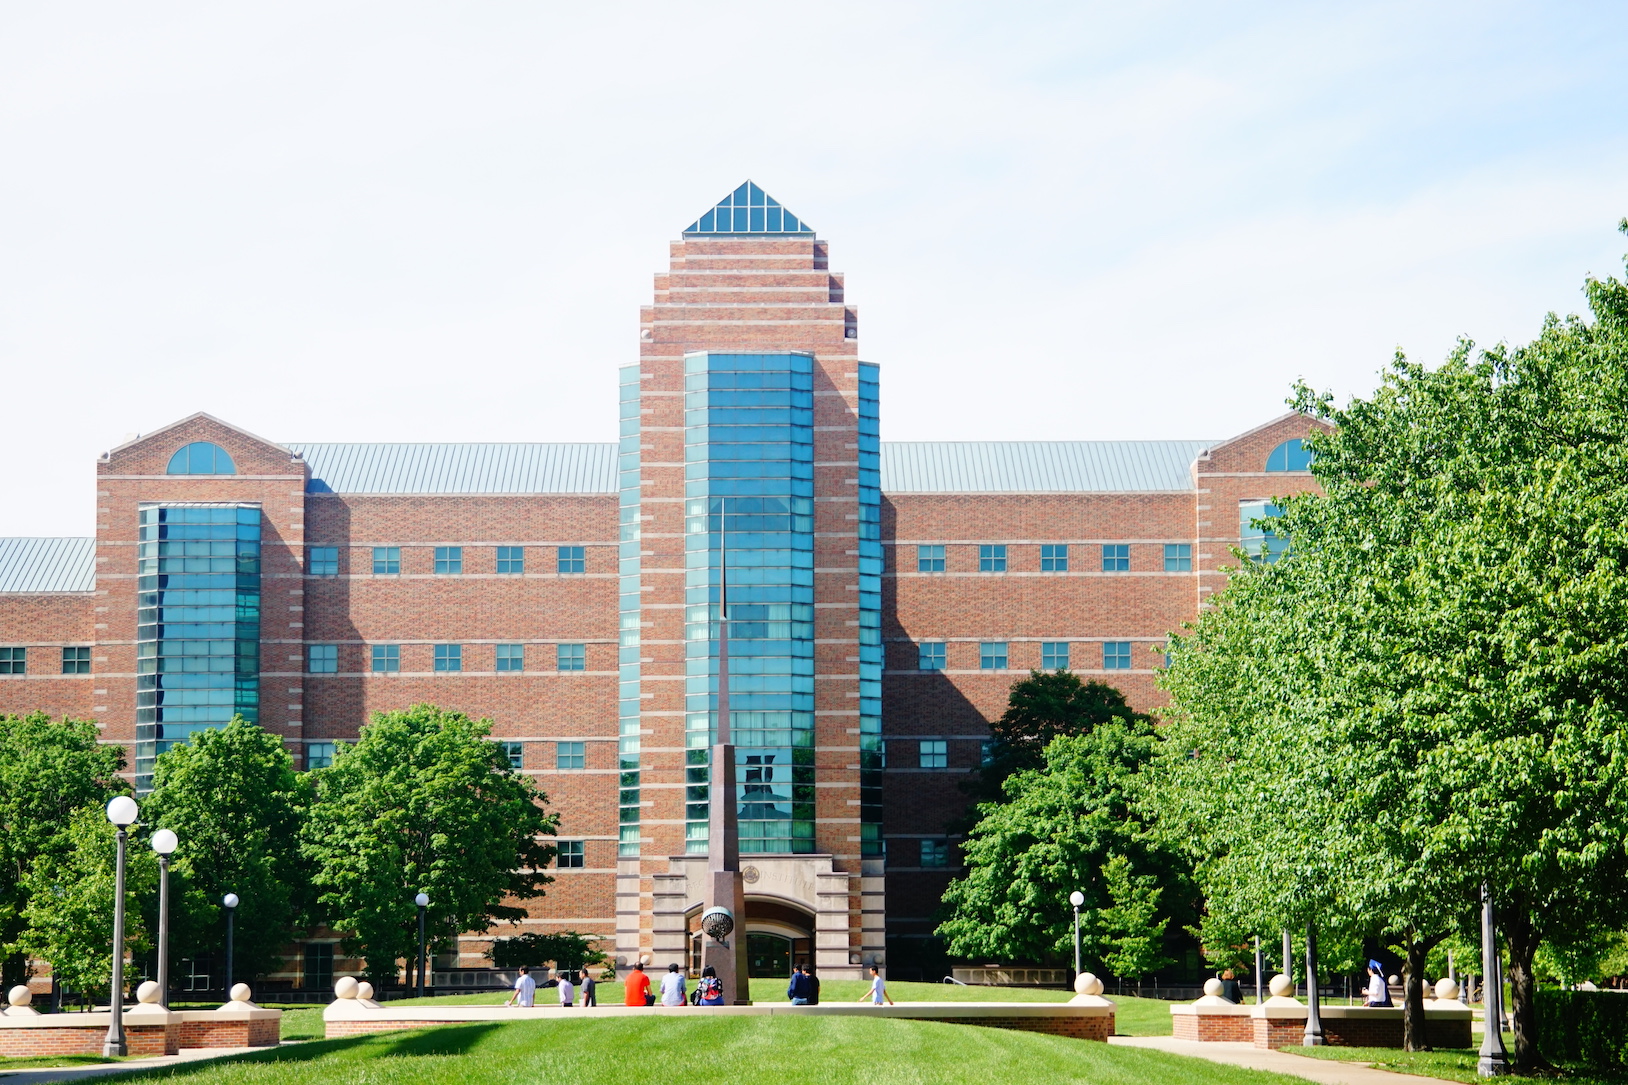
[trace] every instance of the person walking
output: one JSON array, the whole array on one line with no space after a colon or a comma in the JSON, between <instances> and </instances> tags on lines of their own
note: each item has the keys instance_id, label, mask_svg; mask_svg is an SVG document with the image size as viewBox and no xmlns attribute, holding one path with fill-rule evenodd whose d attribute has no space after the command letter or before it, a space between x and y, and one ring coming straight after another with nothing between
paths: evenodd
<instances>
[{"instance_id":1,"label":"person walking","mask_svg":"<svg viewBox=\"0 0 1628 1085\"><path fill-rule=\"evenodd\" d=\"M724 1006L723 991L714 966L708 965L703 970L701 978L698 982L697 989L698 998L697 1005L706 1006Z\"/></svg>"},{"instance_id":2,"label":"person walking","mask_svg":"<svg viewBox=\"0 0 1628 1085\"><path fill-rule=\"evenodd\" d=\"M810 1004L810 991L809 978L804 967L800 965L793 969L787 989L787 995L792 1005L806 1006Z\"/></svg>"},{"instance_id":3,"label":"person walking","mask_svg":"<svg viewBox=\"0 0 1628 1085\"><path fill-rule=\"evenodd\" d=\"M536 985L535 980L529 975L529 966L520 966L519 975L515 983L514 990L504 1006L515 1004L517 1000L520 1007L534 1007L534 1002Z\"/></svg>"},{"instance_id":4,"label":"person walking","mask_svg":"<svg viewBox=\"0 0 1628 1085\"><path fill-rule=\"evenodd\" d=\"M642 1007L650 1005L650 982L641 962L635 962L624 984L625 997L624 1002L626 1006L637 1006Z\"/></svg>"},{"instance_id":5,"label":"person walking","mask_svg":"<svg viewBox=\"0 0 1628 1085\"><path fill-rule=\"evenodd\" d=\"M685 978L677 963L671 963L668 972L662 979L660 986L660 1003L664 1006L681 1006L685 1004L686 989L685 984Z\"/></svg>"},{"instance_id":6,"label":"person walking","mask_svg":"<svg viewBox=\"0 0 1628 1085\"><path fill-rule=\"evenodd\" d=\"M878 966L872 965L869 970L871 974L871 983L869 991L856 1001L863 1002L869 1001L876 1006L885 1003L889 1005L894 1005L893 1001L887 993L884 981L880 973Z\"/></svg>"},{"instance_id":7,"label":"person walking","mask_svg":"<svg viewBox=\"0 0 1628 1085\"><path fill-rule=\"evenodd\" d=\"M584 1008L597 1007L596 990L597 983L592 974L591 966L583 969L581 980L581 1003Z\"/></svg>"},{"instance_id":8,"label":"person walking","mask_svg":"<svg viewBox=\"0 0 1628 1085\"><path fill-rule=\"evenodd\" d=\"M561 973L558 984L560 1004L564 1008L571 1008L573 1004L574 989L572 981L572 974L569 970Z\"/></svg>"}]
</instances>

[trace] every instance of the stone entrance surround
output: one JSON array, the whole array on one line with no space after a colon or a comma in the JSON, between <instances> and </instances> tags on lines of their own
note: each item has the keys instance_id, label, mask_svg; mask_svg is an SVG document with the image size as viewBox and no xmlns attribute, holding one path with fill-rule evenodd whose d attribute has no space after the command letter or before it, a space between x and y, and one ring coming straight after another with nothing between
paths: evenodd
<instances>
[{"instance_id":1,"label":"stone entrance surround","mask_svg":"<svg viewBox=\"0 0 1628 1085\"><path fill-rule=\"evenodd\" d=\"M239 984L232 990L233 1000L214 1010L170 1012L157 1004L157 986L150 981L138 988L138 1004L124 1009L123 1024L129 1056L147 1057L178 1053L181 1049L273 1047L279 1043L281 1010L260 1008L251 1003L248 985ZM112 1016L110 1012L41 1014L31 1008L31 992L23 985L9 992L9 1006L0 1013L0 1056L21 1057L84 1054L101 1055Z\"/></svg>"}]
</instances>

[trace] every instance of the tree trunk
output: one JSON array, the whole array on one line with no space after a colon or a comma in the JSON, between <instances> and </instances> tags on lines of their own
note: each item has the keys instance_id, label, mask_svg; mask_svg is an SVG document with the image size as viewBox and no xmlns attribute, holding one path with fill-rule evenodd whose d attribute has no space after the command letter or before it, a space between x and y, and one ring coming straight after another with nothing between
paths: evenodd
<instances>
[{"instance_id":1,"label":"tree trunk","mask_svg":"<svg viewBox=\"0 0 1628 1085\"><path fill-rule=\"evenodd\" d=\"M1533 961L1540 939L1529 912L1522 908L1518 914L1507 914L1502 920L1509 960L1508 977L1510 981L1514 1039L1514 1068L1517 1073L1528 1074L1548 1065L1537 1050L1537 1035L1534 999L1535 987ZM1488 984L1497 983L1497 977L1488 976Z\"/></svg>"},{"instance_id":2,"label":"tree trunk","mask_svg":"<svg viewBox=\"0 0 1628 1085\"><path fill-rule=\"evenodd\" d=\"M1403 970L1403 1048L1410 1052L1432 1050L1427 1042L1426 1022L1424 1008L1424 971L1429 952L1448 936L1446 931L1422 938L1416 937L1416 932L1409 931L1403 948L1405 960Z\"/></svg>"}]
</instances>

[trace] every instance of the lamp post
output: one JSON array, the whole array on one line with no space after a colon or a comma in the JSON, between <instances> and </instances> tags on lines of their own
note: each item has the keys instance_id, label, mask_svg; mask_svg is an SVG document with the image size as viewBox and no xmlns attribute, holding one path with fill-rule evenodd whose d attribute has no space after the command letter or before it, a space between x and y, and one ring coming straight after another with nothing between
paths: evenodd
<instances>
[{"instance_id":1,"label":"lamp post","mask_svg":"<svg viewBox=\"0 0 1628 1085\"><path fill-rule=\"evenodd\" d=\"M1478 1053L1477 1073L1483 1077L1507 1075L1509 1068L1507 1053L1502 1040L1502 985L1499 981L1499 958L1496 941L1492 898L1489 886L1482 884L1482 915L1481 919L1484 1024L1483 1040Z\"/></svg>"},{"instance_id":2,"label":"lamp post","mask_svg":"<svg viewBox=\"0 0 1628 1085\"><path fill-rule=\"evenodd\" d=\"M417 995L421 998L425 996L426 944L426 910L430 900L427 894L423 892L419 892L414 899L418 909L418 956Z\"/></svg>"},{"instance_id":3,"label":"lamp post","mask_svg":"<svg viewBox=\"0 0 1628 1085\"><path fill-rule=\"evenodd\" d=\"M169 858L178 845L178 838L171 829L159 829L151 838L151 847L158 856L160 868L160 884L157 953L157 982L159 990L159 1004L167 1009L168 987L168 942L169 908L168 880Z\"/></svg>"},{"instance_id":4,"label":"lamp post","mask_svg":"<svg viewBox=\"0 0 1628 1085\"><path fill-rule=\"evenodd\" d=\"M1257 1005L1263 1002L1264 995L1264 959L1260 935L1255 935L1254 941L1255 986L1256 1000Z\"/></svg>"},{"instance_id":5,"label":"lamp post","mask_svg":"<svg viewBox=\"0 0 1628 1085\"><path fill-rule=\"evenodd\" d=\"M1320 1018L1320 994L1318 988L1316 953L1316 933L1314 924L1308 922L1305 949L1305 966L1308 1001L1308 1014L1304 1031L1303 1046L1322 1046L1326 1041Z\"/></svg>"},{"instance_id":6,"label":"lamp post","mask_svg":"<svg viewBox=\"0 0 1628 1085\"><path fill-rule=\"evenodd\" d=\"M1081 891L1076 890L1070 894L1069 901L1073 910L1074 962L1074 974L1076 979L1081 973L1080 910L1086 899Z\"/></svg>"},{"instance_id":7,"label":"lamp post","mask_svg":"<svg viewBox=\"0 0 1628 1085\"><path fill-rule=\"evenodd\" d=\"M120 795L111 800L106 806L106 817L117 829L116 875L112 948L112 968L110 998L110 1024L104 1043L103 1055L109 1057L124 1056L129 1053L122 1019L125 891L125 864L128 827L136 821L139 813L137 805L131 797Z\"/></svg>"},{"instance_id":8,"label":"lamp post","mask_svg":"<svg viewBox=\"0 0 1628 1085\"><path fill-rule=\"evenodd\" d=\"M227 911L227 918L225 952L225 987L229 1001L234 979L233 938L235 910L241 901L235 893L227 893L224 897L222 902Z\"/></svg>"},{"instance_id":9,"label":"lamp post","mask_svg":"<svg viewBox=\"0 0 1628 1085\"><path fill-rule=\"evenodd\" d=\"M1286 928L1282 932L1282 974L1292 982L1294 977L1292 966L1292 946L1290 934Z\"/></svg>"}]
</instances>

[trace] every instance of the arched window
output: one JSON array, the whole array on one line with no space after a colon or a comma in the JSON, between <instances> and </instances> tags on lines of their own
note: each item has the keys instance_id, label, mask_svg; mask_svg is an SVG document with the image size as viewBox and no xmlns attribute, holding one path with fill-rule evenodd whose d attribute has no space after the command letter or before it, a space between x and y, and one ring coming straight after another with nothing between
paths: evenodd
<instances>
[{"instance_id":1,"label":"arched window","mask_svg":"<svg viewBox=\"0 0 1628 1085\"><path fill-rule=\"evenodd\" d=\"M230 456L225 450L210 442L193 442L182 447L174 454L167 468L167 473L174 475L235 475L235 466Z\"/></svg>"},{"instance_id":2,"label":"arched window","mask_svg":"<svg viewBox=\"0 0 1628 1085\"><path fill-rule=\"evenodd\" d=\"M1292 439L1277 446L1269 455L1265 468L1267 472L1307 471L1312 460L1312 452L1301 439Z\"/></svg>"}]
</instances>

